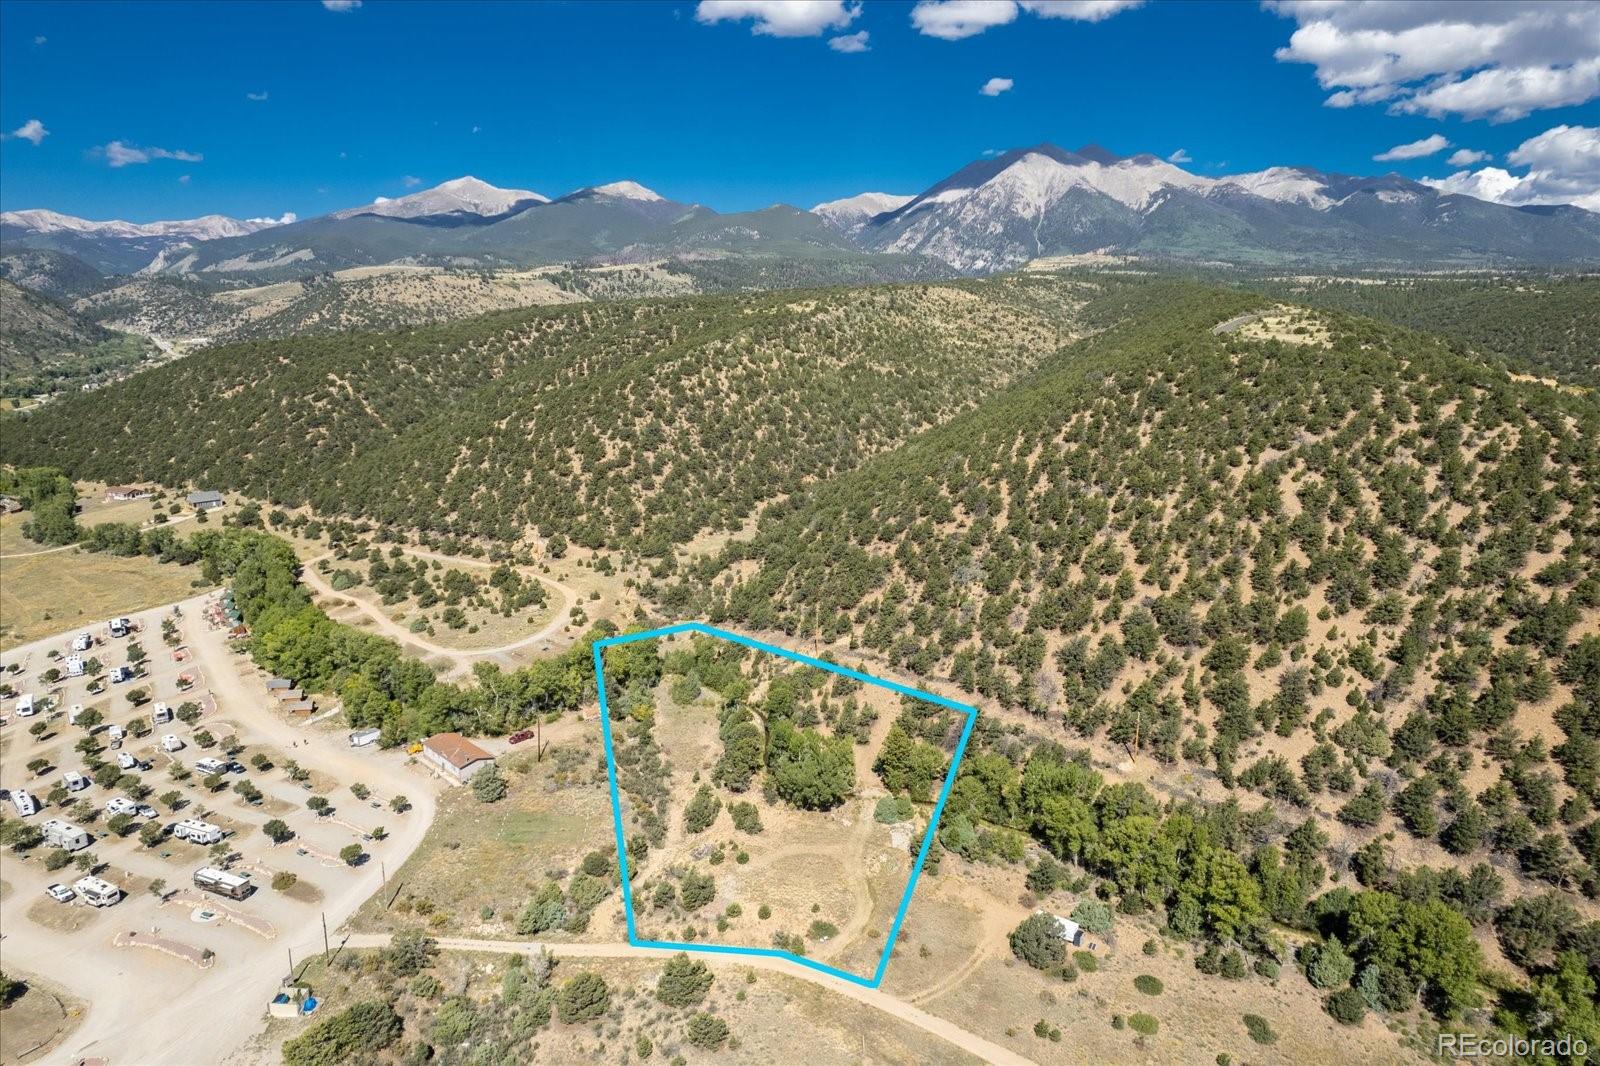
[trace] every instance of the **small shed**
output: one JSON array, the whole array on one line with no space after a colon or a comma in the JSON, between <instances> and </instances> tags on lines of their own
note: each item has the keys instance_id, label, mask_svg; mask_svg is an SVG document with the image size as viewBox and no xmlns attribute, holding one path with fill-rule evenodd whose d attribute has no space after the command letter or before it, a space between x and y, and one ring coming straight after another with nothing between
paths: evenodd
<instances>
[{"instance_id":1,"label":"small shed","mask_svg":"<svg viewBox=\"0 0 1600 1066\"><path fill-rule=\"evenodd\" d=\"M186 497L186 502L197 511L206 511L220 507L225 503L221 493L214 490L201 490L189 493Z\"/></svg>"},{"instance_id":2,"label":"small shed","mask_svg":"<svg viewBox=\"0 0 1600 1066\"><path fill-rule=\"evenodd\" d=\"M1081 945L1083 938L1083 930L1077 922L1057 915L1052 914L1048 916L1056 923L1059 937L1068 944L1075 946Z\"/></svg>"},{"instance_id":3,"label":"small shed","mask_svg":"<svg viewBox=\"0 0 1600 1066\"><path fill-rule=\"evenodd\" d=\"M294 682L288 678L276 677L267 679L266 684L267 689L273 691L285 689L291 689L295 687Z\"/></svg>"}]
</instances>

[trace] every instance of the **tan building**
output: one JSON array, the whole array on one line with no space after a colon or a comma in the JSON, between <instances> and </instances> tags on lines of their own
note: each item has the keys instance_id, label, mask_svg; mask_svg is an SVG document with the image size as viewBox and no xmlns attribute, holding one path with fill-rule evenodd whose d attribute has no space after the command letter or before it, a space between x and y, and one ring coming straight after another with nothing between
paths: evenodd
<instances>
[{"instance_id":1,"label":"tan building","mask_svg":"<svg viewBox=\"0 0 1600 1066\"><path fill-rule=\"evenodd\" d=\"M457 732L436 734L424 741L422 755L435 769L453 780L464 782L485 766L493 762L492 755Z\"/></svg>"}]
</instances>

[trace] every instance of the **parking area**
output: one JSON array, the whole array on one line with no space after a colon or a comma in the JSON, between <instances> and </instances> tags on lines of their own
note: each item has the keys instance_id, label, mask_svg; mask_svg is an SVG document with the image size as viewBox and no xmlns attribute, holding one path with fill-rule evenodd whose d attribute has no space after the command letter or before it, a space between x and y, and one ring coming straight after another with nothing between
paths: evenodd
<instances>
[{"instance_id":1,"label":"parking area","mask_svg":"<svg viewBox=\"0 0 1600 1066\"><path fill-rule=\"evenodd\" d=\"M104 622L20 647L0 659L0 784L8 793L0 803L0 902L6 967L61 983L91 1004L83 1024L63 1045L77 1054L108 1054L112 1062L184 1062L216 1055L180 1018L185 1008L219 1024L229 1014L242 1039L250 1033L290 960L321 949L324 916L332 932L415 848L432 814L434 783L400 753L349 747L337 715L315 727L288 718L268 694L265 679L206 616L206 597L131 615L125 632ZM204 867L247 879L253 888L239 900L199 890L193 876ZM91 906L92 881L63 903L47 893L52 884L71 888L85 877L98 878L122 893L112 906ZM24 791L38 809L24 817L16 799Z\"/></svg>"}]
</instances>

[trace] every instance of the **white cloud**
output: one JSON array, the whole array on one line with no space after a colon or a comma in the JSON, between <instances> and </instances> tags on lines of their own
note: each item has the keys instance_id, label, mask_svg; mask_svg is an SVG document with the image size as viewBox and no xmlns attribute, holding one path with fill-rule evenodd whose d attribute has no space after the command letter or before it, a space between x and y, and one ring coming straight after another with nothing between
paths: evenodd
<instances>
[{"instance_id":1,"label":"white cloud","mask_svg":"<svg viewBox=\"0 0 1600 1066\"><path fill-rule=\"evenodd\" d=\"M321 0L323 7L329 11L339 13L346 13L354 11L362 6L362 0Z\"/></svg>"},{"instance_id":2,"label":"white cloud","mask_svg":"<svg viewBox=\"0 0 1600 1066\"><path fill-rule=\"evenodd\" d=\"M471 127L471 133L476 134L481 132L481 126L475 125Z\"/></svg>"},{"instance_id":3,"label":"white cloud","mask_svg":"<svg viewBox=\"0 0 1600 1066\"><path fill-rule=\"evenodd\" d=\"M47 42L47 37L43 35L38 35L33 38L33 44L36 46L44 46Z\"/></svg>"},{"instance_id":4,"label":"white cloud","mask_svg":"<svg viewBox=\"0 0 1600 1066\"><path fill-rule=\"evenodd\" d=\"M187 174L180 175L177 180L180 185L188 185L191 181L191 175L186 173Z\"/></svg>"},{"instance_id":5,"label":"white cloud","mask_svg":"<svg viewBox=\"0 0 1600 1066\"><path fill-rule=\"evenodd\" d=\"M424 183L421 178L411 175L405 175L402 179L402 184L408 188L414 188Z\"/></svg>"},{"instance_id":6,"label":"white cloud","mask_svg":"<svg viewBox=\"0 0 1600 1066\"><path fill-rule=\"evenodd\" d=\"M49 133L48 129L37 118L27 120L24 124L8 134L4 135L6 139L15 139L26 140L37 147Z\"/></svg>"},{"instance_id":7,"label":"white cloud","mask_svg":"<svg viewBox=\"0 0 1600 1066\"><path fill-rule=\"evenodd\" d=\"M1512 120L1544 108L1578 105L1600 95L1600 4L1542 0L1365 0L1343 3L1326 0L1265 0L1266 6L1298 22L1287 46L1276 51L1278 61L1312 64L1322 88L1333 91L1325 103L1336 108L1384 102L1395 112Z\"/></svg>"},{"instance_id":8,"label":"white cloud","mask_svg":"<svg viewBox=\"0 0 1600 1066\"><path fill-rule=\"evenodd\" d=\"M1485 167L1476 171L1462 170L1441 179L1423 178L1423 182L1446 192L1459 193L1510 205L1551 204L1573 204L1600 213L1600 127L1560 125L1528 139L1506 156L1510 165L1529 168L1520 177L1501 167Z\"/></svg>"},{"instance_id":9,"label":"white cloud","mask_svg":"<svg viewBox=\"0 0 1600 1066\"><path fill-rule=\"evenodd\" d=\"M188 162L203 162L203 155L183 150L172 150L161 148L142 148L127 144L118 140L114 140L96 151L103 154L111 167L118 168L129 165L145 164L155 160L174 160Z\"/></svg>"},{"instance_id":10,"label":"white cloud","mask_svg":"<svg viewBox=\"0 0 1600 1066\"><path fill-rule=\"evenodd\" d=\"M1013 22L1022 11L1039 17L1097 22L1142 5L1145 0L919 0L911 14L912 25L922 34L946 40L957 40L983 33L987 29Z\"/></svg>"},{"instance_id":11,"label":"white cloud","mask_svg":"<svg viewBox=\"0 0 1600 1066\"><path fill-rule=\"evenodd\" d=\"M380 205L390 202L390 198L379 195L374 198L373 205Z\"/></svg>"},{"instance_id":12,"label":"white cloud","mask_svg":"<svg viewBox=\"0 0 1600 1066\"><path fill-rule=\"evenodd\" d=\"M255 224L270 226L285 225L297 221L298 216L293 212L286 212L278 218L266 217L259 217L245 220Z\"/></svg>"},{"instance_id":13,"label":"white cloud","mask_svg":"<svg viewBox=\"0 0 1600 1066\"><path fill-rule=\"evenodd\" d=\"M1460 167L1467 166L1493 158L1491 153L1463 148L1456 151L1447 159L1448 165Z\"/></svg>"},{"instance_id":14,"label":"white cloud","mask_svg":"<svg viewBox=\"0 0 1600 1066\"><path fill-rule=\"evenodd\" d=\"M264 102L268 100L270 94L264 90L259 92L247 92L245 95L247 100L255 102Z\"/></svg>"},{"instance_id":15,"label":"white cloud","mask_svg":"<svg viewBox=\"0 0 1600 1066\"><path fill-rule=\"evenodd\" d=\"M1011 90L1014 86L1014 80L1009 78L992 77L978 90L983 96L994 97Z\"/></svg>"},{"instance_id":16,"label":"white cloud","mask_svg":"<svg viewBox=\"0 0 1600 1066\"><path fill-rule=\"evenodd\" d=\"M1452 146L1450 141L1440 134L1434 134L1422 139L1395 146L1388 150L1373 156L1374 161L1391 161L1416 159L1436 154L1444 149Z\"/></svg>"},{"instance_id":17,"label":"white cloud","mask_svg":"<svg viewBox=\"0 0 1600 1066\"><path fill-rule=\"evenodd\" d=\"M870 50L869 41L869 31L863 30L852 34L838 36L831 38L828 42L830 48L839 52L849 54L863 53Z\"/></svg>"},{"instance_id":18,"label":"white cloud","mask_svg":"<svg viewBox=\"0 0 1600 1066\"><path fill-rule=\"evenodd\" d=\"M1189 163L1194 161L1185 148L1179 148L1167 157L1167 161L1176 164Z\"/></svg>"},{"instance_id":19,"label":"white cloud","mask_svg":"<svg viewBox=\"0 0 1600 1066\"><path fill-rule=\"evenodd\" d=\"M830 29L844 29L860 14L860 3L851 4L843 0L700 0L696 12L696 20L707 25L725 21L754 20L753 34L783 37L805 37L818 36Z\"/></svg>"}]
</instances>

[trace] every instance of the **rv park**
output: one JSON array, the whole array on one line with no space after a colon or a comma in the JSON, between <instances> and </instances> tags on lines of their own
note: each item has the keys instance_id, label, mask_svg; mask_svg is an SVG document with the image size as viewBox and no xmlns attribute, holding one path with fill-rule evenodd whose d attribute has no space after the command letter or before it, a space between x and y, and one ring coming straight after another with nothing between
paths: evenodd
<instances>
[{"instance_id":1,"label":"rv park","mask_svg":"<svg viewBox=\"0 0 1600 1066\"><path fill-rule=\"evenodd\" d=\"M420 760L375 744L354 747L340 714L290 709L269 682L229 640L231 625L215 592L127 616L126 625L96 622L9 651L0 656L0 785L7 833L38 832L49 838L21 855L8 846L0 853L0 963L9 975L38 983L37 1003L8 1010L8 1026L43 1047L13 1046L8 1036L0 1058L5 1061L220 1062L258 1027L282 981L324 950L324 926L331 937L418 845L432 818L438 784ZM26 1028L12 1012L27 1007L40 1016Z\"/></svg>"}]
</instances>

